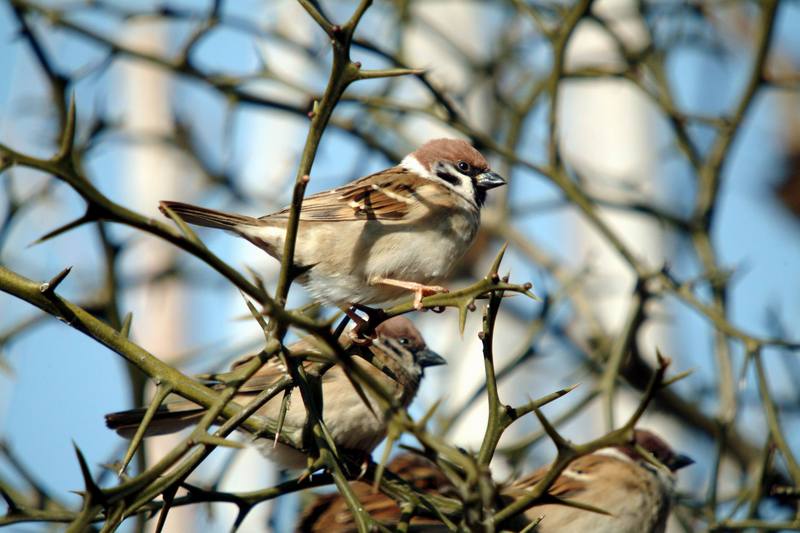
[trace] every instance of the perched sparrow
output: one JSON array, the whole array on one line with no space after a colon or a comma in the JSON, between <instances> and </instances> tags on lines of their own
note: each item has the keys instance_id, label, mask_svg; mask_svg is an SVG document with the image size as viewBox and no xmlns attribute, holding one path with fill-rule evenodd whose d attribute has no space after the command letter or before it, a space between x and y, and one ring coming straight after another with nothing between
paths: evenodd
<instances>
[{"instance_id":1,"label":"perched sparrow","mask_svg":"<svg viewBox=\"0 0 800 533\"><path fill-rule=\"evenodd\" d=\"M443 358L428 348L416 327L405 317L394 317L380 324L376 329L376 337L368 348L353 344L348 335L342 335L340 342L354 357L352 361L371 375L404 406L409 405L414 397L426 367L446 363ZM386 430L386 420L375 396L364 386L363 390L371 405L367 406L347 377L343 368L337 365L330 368L321 376L322 418L338 447L352 452L369 453L383 440ZM147 430L147 436L174 432L197 422L203 413L203 409L187 400L165 404L156 414ZM238 404L247 404L259 393L285 375L286 370L277 358L272 358L242 385L234 399ZM308 418L299 389L293 388L281 433L306 447L302 433ZM272 440L257 438L254 442L265 455L285 468L302 468L306 463L305 455L291 446L279 444L275 447ZM124 437L132 438L144 414L144 408L105 415L107 425ZM262 406L255 414L276 421L280 415L281 395ZM319 352L311 341L304 339L289 346L289 351L295 355ZM306 359L302 365L311 371L312 362ZM234 362L234 368L253 356Z\"/></svg>"},{"instance_id":2,"label":"perched sparrow","mask_svg":"<svg viewBox=\"0 0 800 533\"><path fill-rule=\"evenodd\" d=\"M340 306L382 304L395 301L411 290L415 295L415 307L420 308L422 296L446 290L432 284L446 277L455 263L469 248L476 234L487 190L505 184L505 180L491 170L485 158L466 141L452 139L431 140L403 159L399 165L357 180L341 187L304 198L294 256L294 264L302 274L299 278L315 299ZM281 260L289 208L259 218L216 211L179 202L163 201L160 208L166 213L166 207L189 223L232 231Z\"/></svg>"},{"instance_id":3,"label":"perched sparrow","mask_svg":"<svg viewBox=\"0 0 800 533\"><path fill-rule=\"evenodd\" d=\"M351 513L343 497L337 493L318 496L304 511L297 525L296 533L355 533L357 529ZM456 489L433 463L418 455L406 453L397 456L387 466L387 470L402 478L417 489L428 494L434 493L447 496L456 495ZM375 492L370 484L359 481L350 483L354 493L364 509L374 519L386 525L390 528L398 523L402 515L401 509L393 499L379 492ZM411 520L412 530L430 530L442 525L439 521L422 517L415 517Z\"/></svg>"},{"instance_id":4,"label":"perched sparrow","mask_svg":"<svg viewBox=\"0 0 800 533\"><path fill-rule=\"evenodd\" d=\"M534 506L505 526L504 530L519 531L543 517L534 531L542 533L556 532L563 533L655 533L664 531L670 508L675 471L694 462L690 458L677 454L660 438L647 430L635 430L635 442L653 455L667 470L654 466L643 458L632 445L604 449L574 460L548 490L550 495L586 504L605 510L609 515L553 504ZM335 494L320 497L307 508L298 524L297 532L348 533L358 531L343 497ZM433 464L417 457L399 456L400 465L390 464L387 468L426 493L447 495L454 492L453 487ZM402 513L396 501L381 493L373 493L370 486L354 481L353 488L364 508L375 519L390 528L400 520ZM500 489L498 506L504 505L521 496L544 477L549 467L544 467ZM432 518L412 518L412 529L419 531L447 531L444 525Z\"/></svg>"},{"instance_id":5,"label":"perched sparrow","mask_svg":"<svg viewBox=\"0 0 800 533\"><path fill-rule=\"evenodd\" d=\"M665 468L655 466L639 454L634 445L606 448L574 460L561 474L549 489L550 494L560 498L587 504L606 511L609 515L553 504L532 507L524 513L529 521L543 517L536 530L541 533L557 532L562 533L591 531L595 533L655 533L664 532L671 505L675 479L674 472L695 462L687 456L675 453L664 440L647 430L636 430L634 439L636 443L656 458ZM543 467L503 490L503 494L514 497L521 495L544 477L549 467Z\"/></svg>"}]
</instances>

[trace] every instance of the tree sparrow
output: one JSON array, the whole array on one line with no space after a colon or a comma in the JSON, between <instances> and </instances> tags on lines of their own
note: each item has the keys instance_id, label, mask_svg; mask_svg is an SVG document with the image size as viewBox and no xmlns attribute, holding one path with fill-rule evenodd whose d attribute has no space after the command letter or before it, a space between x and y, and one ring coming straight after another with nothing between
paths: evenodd
<instances>
[{"instance_id":1,"label":"tree sparrow","mask_svg":"<svg viewBox=\"0 0 800 533\"><path fill-rule=\"evenodd\" d=\"M349 533L358 531L351 512L344 499L339 493L333 493L319 496L305 509L296 527L296 533ZM440 470L430 461L416 454L404 453L399 455L387 464L386 469L400 477L417 489L428 494L437 494L453 497L457 496L457 491ZM371 484L361 481L351 482L353 491L364 509L374 519L390 527L394 526L400 521L402 514L401 509L393 499L379 492L374 491ZM423 517L414 517L411 521L411 530L416 531L438 530L437 526L442 527L441 522Z\"/></svg>"},{"instance_id":2,"label":"tree sparrow","mask_svg":"<svg viewBox=\"0 0 800 533\"><path fill-rule=\"evenodd\" d=\"M413 400L426 367L445 364L445 360L427 347L419 331L407 318L399 316L385 321L376 327L376 337L368 347L353 344L348 334L342 335L340 342L353 357L353 363L365 370L386 390L391 392L397 401L405 407ZM352 452L370 453L385 437L387 420L374 393L364 386L363 391L371 405L366 405L340 365L331 366L321 377L322 419L338 447ZM166 403L156 413L147 430L147 436L171 433L196 423L203 414L203 409L188 401ZM240 404L246 405L259 393L272 385L285 375L286 370L277 358L272 358L242 385L233 400ZM303 433L307 420L307 413L299 390L295 386L292 390L281 433L306 447L307 443L303 441ZM293 447L258 437L254 442L265 456L286 468L303 468L306 464L306 456ZM107 414L106 425L125 438L132 438L145 412L144 408ZM257 411L257 415L276 421L279 417L282 399L280 395L269 401ZM304 339L288 347L290 353L296 356L320 352L309 339ZM304 360L303 365L313 377L312 361ZM249 356L234 363L233 369L254 356ZM217 376L221 380L225 379L225 374Z\"/></svg>"},{"instance_id":3,"label":"tree sparrow","mask_svg":"<svg viewBox=\"0 0 800 533\"><path fill-rule=\"evenodd\" d=\"M675 471L694 462L690 458L676 453L661 439L650 431L635 430L635 442L662 463L663 467L654 466L641 456L634 445L606 448L574 460L559 476L548 491L550 495L590 505L606 511L608 515L556 504L534 506L505 526L504 530L519 531L542 519L533 531L568 533L655 533L664 531L671 504ZM305 511L298 524L297 532L351 533L357 530L348 507L339 494L318 497ZM417 456L401 455L386 467L425 493L452 496L457 492L435 465ZM398 523L402 515L401 509L392 498L372 491L370 486L362 482L352 482L353 488L363 507L374 519L391 528ZM546 475L549 465L499 489L501 505L521 496ZM444 525L433 518L413 517L410 523L412 531L447 531Z\"/></svg>"},{"instance_id":4,"label":"tree sparrow","mask_svg":"<svg viewBox=\"0 0 800 533\"><path fill-rule=\"evenodd\" d=\"M293 263L302 274L299 278L315 299L340 306L383 304L397 300L411 290L415 296L415 307L420 308L422 296L446 290L433 284L446 277L456 262L469 248L476 234L487 190L503 185L506 181L491 170L485 158L466 141L436 138L404 158L399 165L362 178L338 188L309 196L303 201ZM282 256L289 208L259 218L217 211L178 202L162 201L159 208L166 214L168 208L188 223L230 231L248 240L280 261Z\"/></svg>"},{"instance_id":5,"label":"tree sparrow","mask_svg":"<svg viewBox=\"0 0 800 533\"><path fill-rule=\"evenodd\" d=\"M535 506L525 512L528 522L542 518L535 531L542 533L556 532L563 533L591 531L597 533L659 533L664 531L672 502L676 471L695 462L691 458L673 451L667 443L650 431L636 429L634 436L634 444L605 448L572 461L550 487L549 494L560 498L587 504L606 511L608 515L555 504ZM502 491L506 495L513 497L532 487L546 475L548 465L517 481ZM646 460L637 450L637 445L647 451L664 466L656 466Z\"/></svg>"}]
</instances>

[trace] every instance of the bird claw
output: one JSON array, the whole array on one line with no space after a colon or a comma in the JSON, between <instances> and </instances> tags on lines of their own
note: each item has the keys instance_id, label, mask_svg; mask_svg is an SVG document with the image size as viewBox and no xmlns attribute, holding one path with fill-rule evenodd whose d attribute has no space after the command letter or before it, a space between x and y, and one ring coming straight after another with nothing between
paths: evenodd
<instances>
[{"instance_id":1,"label":"bird claw","mask_svg":"<svg viewBox=\"0 0 800 533\"><path fill-rule=\"evenodd\" d=\"M346 459L343 465L351 478L355 480L360 480L365 476L369 469L371 462L371 454L362 450L344 450L344 454Z\"/></svg>"},{"instance_id":2,"label":"bird claw","mask_svg":"<svg viewBox=\"0 0 800 533\"><path fill-rule=\"evenodd\" d=\"M385 312L381 309L376 309L358 304L354 304L345 312L353 321L355 325L347 334L353 342L360 345L369 345L376 336L375 332L375 328L387 318ZM360 311L367 315L367 321L356 314L356 310Z\"/></svg>"},{"instance_id":3,"label":"bird claw","mask_svg":"<svg viewBox=\"0 0 800 533\"><path fill-rule=\"evenodd\" d=\"M366 474L369 468L370 460L370 454L365 454L363 459L360 465L359 473L356 479L361 480Z\"/></svg>"},{"instance_id":4,"label":"bird claw","mask_svg":"<svg viewBox=\"0 0 800 533\"><path fill-rule=\"evenodd\" d=\"M306 468L297 479L296 482L299 484L305 481L310 478L313 474L313 473L310 468Z\"/></svg>"},{"instance_id":5,"label":"bird claw","mask_svg":"<svg viewBox=\"0 0 800 533\"><path fill-rule=\"evenodd\" d=\"M439 286L431 286L419 285L415 290L414 304L414 309L418 311L423 310L422 303L422 299L427 296L443 293L448 293L449 291L447 288Z\"/></svg>"},{"instance_id":6,"label":"bird claw","mask_svg":"<svg viewBox=\"0 0 800 533\"><path fill-rule=\"evenodd\" d=\"M367 346L371 345L374 337L362 335L359 329L361 329L358 325L348 332L348 336L353 343L359 345L363 346Z\"/></svg>"},{"instance_id":7,"label":"bird claw","mask_svg":"<svg viewBox=\"0 0 800 533\"><path fill-rule=\"evenodd\" d=\"M374 284L382 284L397 287L414 292L413 308L418 311L422 309L422 300L425 296L449 292L449 290L441 286L429 285L425 285L420 283L379 277L370 281Z\"/></svg>"}]
</instances>

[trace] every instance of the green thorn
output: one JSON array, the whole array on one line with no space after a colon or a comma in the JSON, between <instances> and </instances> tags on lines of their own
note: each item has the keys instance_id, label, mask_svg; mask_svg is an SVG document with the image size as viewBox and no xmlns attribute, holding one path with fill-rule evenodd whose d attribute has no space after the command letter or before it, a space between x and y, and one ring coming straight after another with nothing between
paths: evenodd
<instances>
[{"instance_id":1,"label":"green thorn","mask_svg":"<svg viewBox=\"0 0 800 533\"><path fill-rule=\"evenodd\" d=\"M540 422L545 432L550 438L556 446L559 451L563 449L569 449L570 447L568 443L558 432L550 422L542 413L538 407L534 407L533 411Z\"/></svg>"},{"instance_id":2,"label":"green thorn","mask_svg":"<svg viewBox=\"0 0 800 533\"><path fill-rule=\"evenodd\" d=\"M58 152L54 159L57 162L62 162L66 160L71 156L74 145L76 126L76 105L74 91L70 96L66 119L64 127L64 132L60 144Z\"/></svg>"},{"instance_id":3,"label":"green thorn","mask_svg":"<svg viewBox=\"0 0 800 533\"><path fill-rule=\"evenodd\" d=\"M118 471L118 475L122 475L138 449L145 435L147 429L159 408L165 399L172 391L172 385L159 385L151 402L142 418L130 443Z\"/></svg>"},{"instance_id":4,"label":"green thorn","mask_svg":"<svg viewBox=\"0 0 800 533\"><path fill-rule=\"evenodd\" d=\"M285 422L285 417L289 407L289 401L291 396L292 388L290 385L285 391L281 403L278 420L273 443L273 448L276 448Z\"/></svg>"},{"instance_id":5,"label":"green thorn","mask_svg":"<svg viewBox=\"0 0 800 533\"><path fill-rule=\"evenodd\" d=\"M268 326L262 315L255 307L245 294L240 289L240 293L245 302L252 317L254 318L261 328L265 337L265 341L269 343L271 337Z\"/></svg>"},{"instance_id":6,"label":"green thorn","mask_svg":"<svg viewBox=\"0 0 800 533\"><path fill-rule=\"evenodd\" d=\"M468 308L469 304L463 304L463 303L458 306L459 314L459 334L463 337L465 329Z\"/></svg>"},{"instance_id":7,"label":"green thorn","mask_svg":"<svg viewBox=\"0 0 800 533\"><path fill-rule=\"evenodd\" d=\"M185 238L202 249L207 249L197 235L181 217L166 205L162 202L159 206L159 209L169 217L178 227Z\"/></svg>"},{"instance_id":8,"label":"green thorn","mask_svg":"<svg viewBox=\"0 0 800 533\"><path fill-rule=\"evenodd\" d=\"M520 533L531 533L535 531L538 526L544 518L544 514L535 519L530 522L525 528L520 531Z\"/></svg>"},{"instance_id":9,"label":"green thorn","mask_svg":"<svg viewBox=\"0 0 800 533\"><path fill-rule=\"evenodd\" d=\"M89 467L83 454L77 445L73 440L73 445L79 464L82 476L84 480L85 488L85 493L92 502L103 504L105 503L105 496L102 491L97 485L93 479Z\"/></svg>"},{"instance_id":10,"label":"green thorn","mask_svg":"<svg viewBox=\"0 0 800 533\"><path fill-rule=\"evenodd\" d=\"M120 335L126 338L130 337L130 333L132 322L132 312L129 312L124 316L122 324L119 331Z\"/></svg>"},{"instance_id":11,"label":"green thorn","mask_svg":"<svg viewBox=\"0 0 800 533\"><path fill-rule=\"evenodd\" d=\"M237 531L252 508L252 505L241 503L239 503L237 516L233 524L232 523L231 533L235 533Z\"/></svg>"},{"instance_id":12,"label":"green thorn","mask_svg":"<svg viewBox=\"0 0 800 533\"><path fill-rule=\"evenodd\" d=\"M498 275L499 267L506 251L508 246L508 242L504 243L493 262L491 267L489 271L489 277L496 276Z\"/></svg>"},{"instance_id":13,"label":"green thorn","mask_svg":"<svg viewBox=\"0 0 800 533\"><path fill-rule=\"evenodd\" d=\"M13 515L21 509L17 504L12 498L8 492L0 487L0 495L7 504L7 509L6 516Z\"/></svg>"},{"instance_id":14,"label":"green thorn","mask_svg":"<svg viewBox=\"0 0 800 533\"><path fill-rule=\"evenodd\" d=\"M612 514L598 507L571 499L565 499L550 495L546 495L542 503L553 503L564 506L601 514L602 515L611 516Z\"/></svg>"},{"instance_id":15,"label":"green thorn","mask_svg":"<svg viewBox=\"0 0 800 533\"><path fill-rule=\"evenodd\" d=\"M397 437L397 432L395 424L390 424L389 430L383 452L380 460L377 466L372 487L373 491L377 491L379 485L385 471L389 456Z\"/></svg>"},{"instance_id":16,"label":"green thorn","mask_svg":"<svg viewBox=\"0 0 800 533\"><path fill-rule=\"evenodd\" d=\"M684 379L693 374L695 369L689 369L679 373L675 375L668 379L662 381L661 386L663 388L671 385L683 379Z\"/></svg>"},{"instance_id":17,"label":"green thorn","mask_svg":"<svg viewBox=\"0 0 800 533\"><path fill-rule=\"evenodd\" d=\"M59 285L68 275L71 272L72 266L69 266L61 271L47 282L41 284L39 288L40 292L44 294L53 294Z\"/></svg>"},{"instance_id":18,"label":"green thorn","mask_svg":"<svg viewBox=\"0 0 800 533\"><path fill-rule=\"evenodd\" d=\"M88 213L43 235L26 246L29 248L47 241L82 225L96 220L96 217L90 216Z\"/></svg>"},{"instance_id":19,"label":"green thorn","mask_svg":"<svg viewBox=\"0 0 800 533\"><path fill-rule=\"evenodd\" d=\"M417 423L418 427L424 428L435 413L442 402L442 398L440 398L435 401Z\"/></svg>"}]
</instances>

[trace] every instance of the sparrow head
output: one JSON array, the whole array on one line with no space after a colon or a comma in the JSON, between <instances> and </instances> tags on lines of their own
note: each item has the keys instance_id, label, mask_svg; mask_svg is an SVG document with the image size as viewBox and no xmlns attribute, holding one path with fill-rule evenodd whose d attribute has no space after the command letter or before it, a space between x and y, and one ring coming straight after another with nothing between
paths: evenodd
<instances>
[{"instance_id":1,"label":"sparrow head","mask_svg":"<svg viewBox=\"0 0 800 533\"><path fill-rule=\"evenodd\" d=\"M398 316L386 320L376 327L377 338L372 344L401 364L403 368L416 370L421 377L426 367L446 364L446 360L432 350L428 348L420 332L410 320L402 316Z\"/></svg>"},{"instance_id":2,"label":"sparrow head","mask_svg":"<svg viewBox=\"0 0 800 533\"><path fill-rule=\"evenodd\" d=\"M649 430L639 429L634 430L634 441L629 445L623 446L618 449L633 459L639 462L646 462L636 448L636 444L647 451L672 472L693 464L695 461L688 456L676 452L661 438Z\"/></svg>"},{"instance_id":3,"label":"sparrow head","mask_svg":"<svg viewBox=\"0 0 800 533\"><path fill-rule=\"evenodd\" d=\"M479 207L484 204L487 190L506 184L506 182L501 176L491 170L488 163L482 154L466 141L453 139L435 139L428 142L402 160L401 166L424 177L441 182Z\"/></svg>"}]
</instances>

